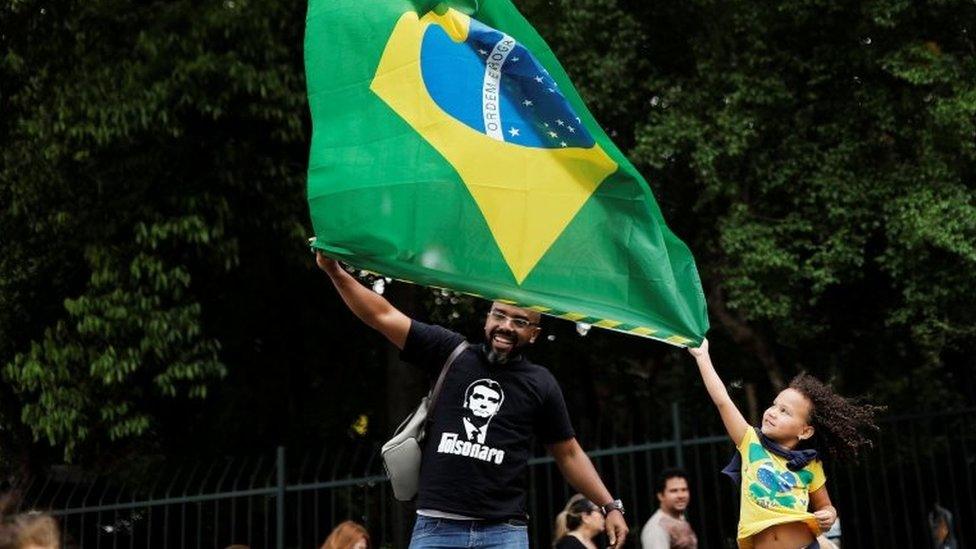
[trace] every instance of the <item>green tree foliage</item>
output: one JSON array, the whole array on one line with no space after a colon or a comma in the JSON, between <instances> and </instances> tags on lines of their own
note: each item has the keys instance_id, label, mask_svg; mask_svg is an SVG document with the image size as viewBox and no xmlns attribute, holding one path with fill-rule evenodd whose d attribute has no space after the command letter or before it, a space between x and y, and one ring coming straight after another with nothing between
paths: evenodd
<instances>
[{"instance_id":1,"label":"green tree foliage","mask_svg":"<svg viewBox=\"0 0 976 549\"><path fill-rule=\"evenodd\" d=\"M1 10L5 19L4 110L2 180L4 253L0 257L0 328L4 377L24 398L21 418L34 434L62 447L68 457L88 440L117 440L146 433L157 419L154 410L166 399L205 397L208 385L228 373L204 306L220 296L222 283L241 262L241 242L253 233L265 233L269 239L302 236L302 159L289 151L306 143L304 92L298 47L300 31L291 24L297 14L279 2L221 2L8 2Z\"/></svg>"},{"instance_id":2,"label":"green tree foliage","mask_svg":"<svg viewBox=\"0 0 976 549\"><path fill-rule=\"evenodd\" d=\"M860 389L877 380L879 393L906 400L951 398L953 364L967 372L976 334L974 248L976 241L976 60L973 36L976 31L976 7L971 2L951 1L924 4L883 0L868 2L634 2L621 0L532 3L533 11L547 22L546 34L592 107L649 177L673 227L696 251L718 336L736 341L742 361L763 364L774 386L800 366L851 381Z\"/></svg>"}]
</instances>

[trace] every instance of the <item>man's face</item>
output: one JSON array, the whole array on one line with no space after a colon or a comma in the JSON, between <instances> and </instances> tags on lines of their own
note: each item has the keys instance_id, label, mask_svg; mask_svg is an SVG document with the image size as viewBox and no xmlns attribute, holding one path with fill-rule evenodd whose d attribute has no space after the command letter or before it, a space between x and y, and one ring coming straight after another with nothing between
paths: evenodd
<instances>
[{"instance_id":1,"label":"man's face","mask_svg":"<svg viewBox=\"0 0 976 549\"><path fill-rule=\"evenodd\" d=\"M498 302L494 302L487 316L485 326L485 337L492 351L500 357L506 358L522 347L535 341L540 331L538 324L540 317L539 313L526 309Z\"/></svg>"},{"instance_id":2,"label":"man's face","mask_svg":"<svg viewBox=\"0 0 976 549\"><path fill-rule=\"evenodd\" d=\"M686 479L679 477L674 477L667 479L664 491L657 494L658 499L661 507L666 513L673 514L679 514L684 513L687 508L689 502L690 496L688 485Z\"/></svg>"},{"instance_id":3,"label":"man's face","mask_svg":"<svg viewBox=\"0 0 976 549\"><path fill-rule=\"evenodd\" d=\"M500 404L501 396L498 392L484 386L476 386L472 391L467 404L469 409L475 417L486 418L492 417L496 414Z\"/></svg>"}]
</instances>

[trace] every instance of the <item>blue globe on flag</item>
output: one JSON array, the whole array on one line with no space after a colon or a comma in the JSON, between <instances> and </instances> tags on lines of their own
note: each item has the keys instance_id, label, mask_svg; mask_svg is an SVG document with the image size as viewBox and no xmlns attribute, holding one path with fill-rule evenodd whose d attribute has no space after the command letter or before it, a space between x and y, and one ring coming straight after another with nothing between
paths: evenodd
<instances>
[{"instance_id":1,"label":"blue globe on flag","mask_svg":"<svg viewBox=\"0 0 976 549\"><path fill-rule=\"evenodd\" d=\"M420 59L423 83L434 102L449 115L471 128L497 140L533 148L591 148L594 141L549 74L528 51L511 37L472 19L465 42L457 43L438 25L429 26L423 36Z\"/></svg>"}]
</instances>

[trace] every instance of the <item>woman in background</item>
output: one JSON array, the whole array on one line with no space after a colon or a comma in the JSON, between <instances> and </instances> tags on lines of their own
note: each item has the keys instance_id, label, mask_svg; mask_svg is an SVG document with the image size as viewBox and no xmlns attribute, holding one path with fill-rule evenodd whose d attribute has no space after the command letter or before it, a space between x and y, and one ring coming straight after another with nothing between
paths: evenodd
<instances>
[{"instance_id":1,"label":"woman in background","mask_svg":"<svg viewBox=\"0 0 976 549\"><path fill-rule=\"evenodd\" d=\"M369 549L370 545L370 540L369 535L364 527L353 521L346 520L335 527L321 547L321 549Z\"/></svg>"},{"instance_id":2,"label":"woman in background","mask_svg":"<svg viewBox=\"0 0 976 549\"><path fill-rule=\"evenodd\" d=\"M553 540L555 549L598 549L599 545L592 539L603 533L605 528L605 520L602 511L594 504L578 493L571 498L562 512L556 518Z\"/></svg>"}]
</instances>

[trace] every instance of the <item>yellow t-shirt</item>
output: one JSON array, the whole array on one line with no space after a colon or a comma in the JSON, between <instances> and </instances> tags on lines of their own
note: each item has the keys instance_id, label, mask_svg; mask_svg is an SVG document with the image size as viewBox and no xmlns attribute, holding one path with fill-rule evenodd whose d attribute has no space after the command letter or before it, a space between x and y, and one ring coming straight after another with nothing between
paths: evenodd
<instances>
[{"instance_id":1,"label":"yellow t-shirt","mask_svg":"<svg viewBox=\"0 0 976 549\"><path fill-rule=\"evenodd\" d=\"M738 447L742 462L740 519L737 533L738 544L741 549L753 548L752 536L761 531L774 525L793 522L805 522L815 536L820 535L820 528L813 514L808 511L809 494L823 486L826 481L821 461L815 460L799 471L791 471L786 467L787 460L769 451L762 446L755 429L749 428Z\"/></svg>"}]
</instances>

